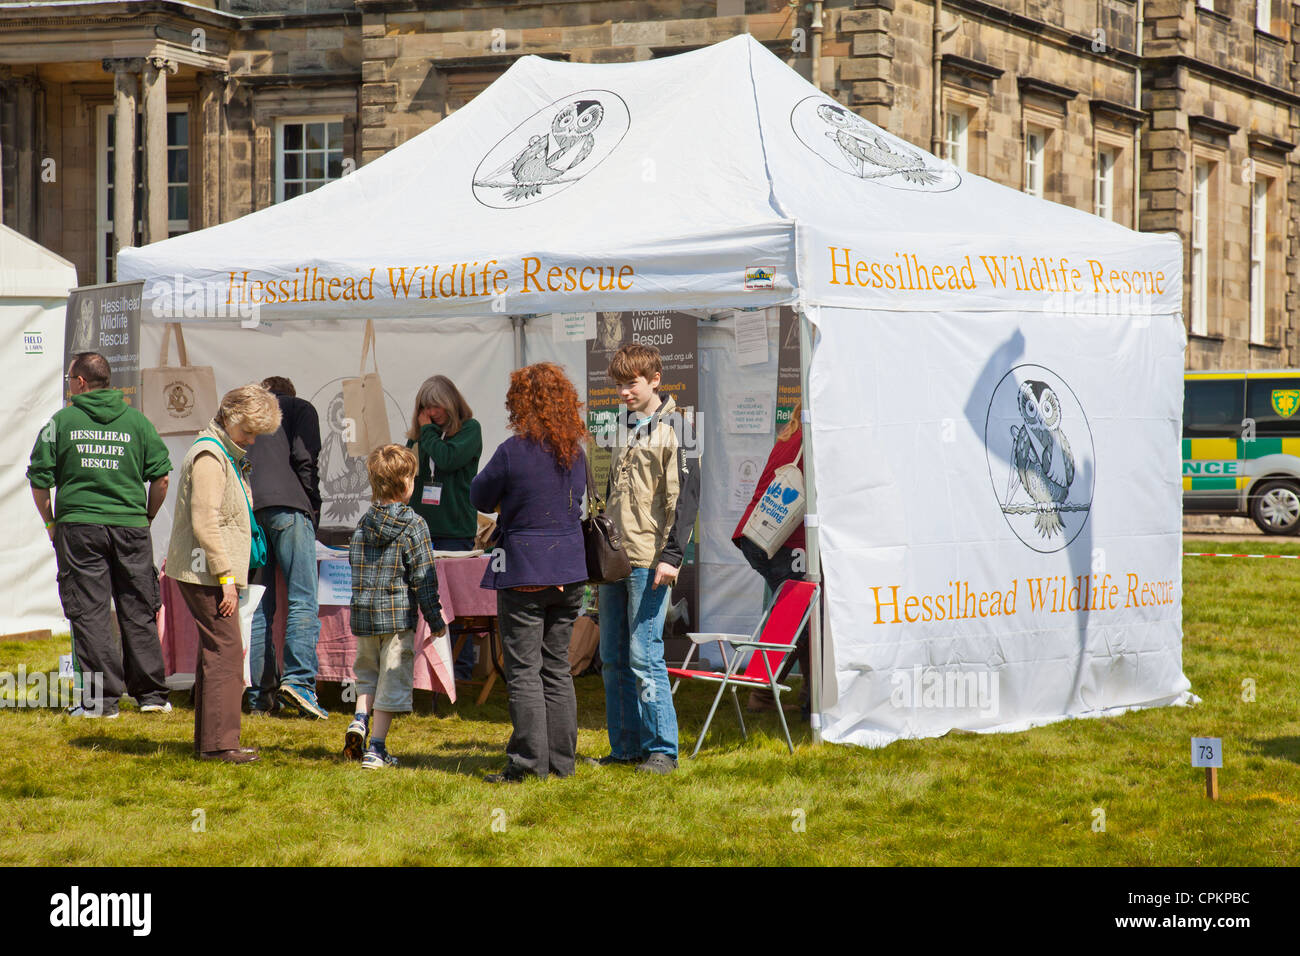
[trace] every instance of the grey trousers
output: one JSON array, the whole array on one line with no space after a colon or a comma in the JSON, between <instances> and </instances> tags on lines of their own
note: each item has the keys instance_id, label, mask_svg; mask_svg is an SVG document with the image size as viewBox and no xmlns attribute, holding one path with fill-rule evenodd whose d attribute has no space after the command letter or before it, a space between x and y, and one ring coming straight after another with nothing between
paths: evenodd
<instances>
[{"instance_id":1,"label":"grey trousers","mask_svg":"<svg viewBox=\"0 0 1300 956\"><path fill-rule=\"evenodd\" d=\"M78 663L84 676L84 694L88 699L96 685L103 688L104 701L82 700L87 709L105 706L109 712L115 711L121 694L128 693L141 705L165 703L168 695L162 653L155 617L160 604L160 591L153 559L150 529L89 524L57 524L54 539L58 569L58 587L64 614L69 619ZM122 646L113 639L110 600L114 599ZM101 686L89 678L95 673L104 675Z\"/></svg>"},{"instance_id":2,"label":"grey trousers","mask_svg":"<svg viewBox=\"0 0 1300 956\"><path fill-rule=\"evenodd\" d=\"M507 746L508 760L518 769L545 778L550 773L564 778L574 773L577 735L576 700L567 656L573 625L581 609L583 587L581 583L534 592L499 590L497 594L499 621L513 730Z\"/></svg>"}]
</instances>

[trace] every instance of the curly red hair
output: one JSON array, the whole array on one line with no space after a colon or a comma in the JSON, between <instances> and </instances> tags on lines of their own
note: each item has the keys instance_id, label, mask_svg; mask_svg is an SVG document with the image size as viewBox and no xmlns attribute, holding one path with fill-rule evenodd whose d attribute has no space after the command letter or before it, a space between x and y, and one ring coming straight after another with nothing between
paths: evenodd
<instances>
[{"instance_id":1,"label":"curly red hair","mask_svg":"<svg viewBox=\"0 0 1300 956\"><path fill-rule=\"evenodd\" d=\"M535 441L548 447L562 466L571 467L588 436L581 410L582 406L576 388L557 364L543 361L512 372L505 405L508 412L508 427L519 436Z\"/></svg>"}]
</instances>

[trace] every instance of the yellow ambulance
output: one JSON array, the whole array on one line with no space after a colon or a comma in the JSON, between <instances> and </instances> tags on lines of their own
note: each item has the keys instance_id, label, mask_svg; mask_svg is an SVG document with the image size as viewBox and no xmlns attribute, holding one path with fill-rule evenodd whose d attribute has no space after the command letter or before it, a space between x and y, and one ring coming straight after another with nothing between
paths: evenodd
<instances>
[{"instance_id":1,"label":"yellow ambulance","mask_svg":"<svg viewBox=\"0 0 1300 956\"><path fill-rule=\"evenodd\" d=\"M1293 535L1300 532L1300 370L1254 370L1226 372L1186 372L1182 439L1184 512L1250 517L1264 533Z\"/></svg>"}]
</instances>

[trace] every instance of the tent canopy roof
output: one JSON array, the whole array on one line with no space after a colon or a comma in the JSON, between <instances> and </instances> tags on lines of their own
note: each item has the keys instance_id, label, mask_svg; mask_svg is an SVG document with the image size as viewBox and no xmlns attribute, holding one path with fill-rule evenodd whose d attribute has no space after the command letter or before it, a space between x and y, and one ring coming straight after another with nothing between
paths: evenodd
<instances>
[{"instance_id":1,"label":"tent canopy roof","mask_svg":"<svg viewBox=\"0 0 1300 956\"><path fill-rule=\"evenodd\" d=\"M896 309L1043 309L1050 293L1096 293L1100 266L1102 289L1136 288L1139 270L1165 276L1142 309L1176 312L1181 294L1181 247L1175 237L1146 235L965 173L868 123L817 90L747 34L679 56L624 64L572 64L525 56L465 107L369 165L311 192L223 225L120 253L121 277L146 279L146 301L164 300L193 283L207 283L209 300L254 303L277 314L328 317L517 313L598 309L706 308L796 301Z\"/></svg>"},{"instance_id":2,"label":"tent canopy roof","mask_svg":"<svg viewBox=\"0 0 1300 956\"><path fill-rule=\"evenodd\" d=\"M9 227L0 225L0 298L64 298L77 284L76 270L73 264Z\"/></svg>"}]
</instances>

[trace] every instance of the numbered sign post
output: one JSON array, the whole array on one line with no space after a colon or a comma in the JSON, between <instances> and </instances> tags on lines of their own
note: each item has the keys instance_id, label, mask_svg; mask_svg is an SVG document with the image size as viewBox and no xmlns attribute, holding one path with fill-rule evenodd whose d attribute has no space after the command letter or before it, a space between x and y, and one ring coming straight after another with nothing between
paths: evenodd
<instances>
[{"instance_id":1,"label":"numbered sign post","mask_svg":"<svg viewBox=\"0 0 1300 956\"><path fill-rule=\"evenodd\" d=\"M1192 767L1204 767L1206 771L1206 796L1213 801L1218 799L1218 789L1217 770L1222 767L1222 747L1220 738L1202 738L1192 737L1191 742Z\"/></svg>"}]
</instances>

